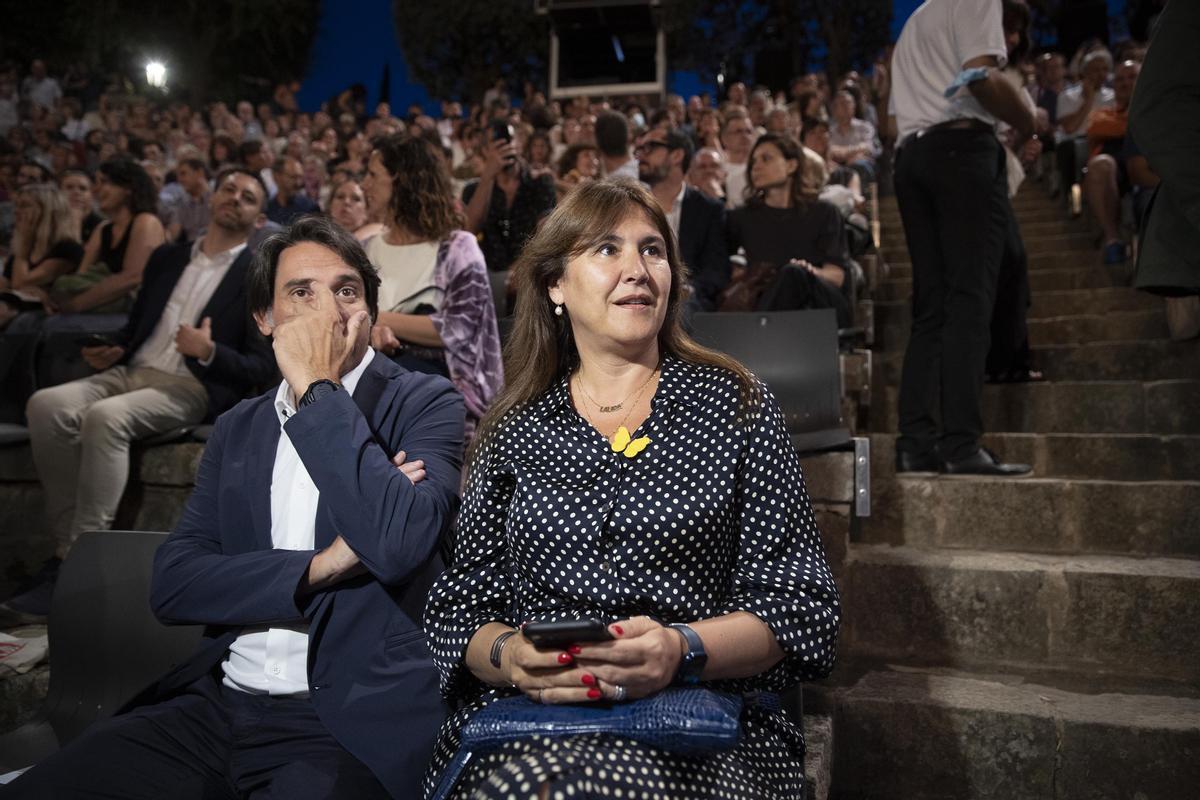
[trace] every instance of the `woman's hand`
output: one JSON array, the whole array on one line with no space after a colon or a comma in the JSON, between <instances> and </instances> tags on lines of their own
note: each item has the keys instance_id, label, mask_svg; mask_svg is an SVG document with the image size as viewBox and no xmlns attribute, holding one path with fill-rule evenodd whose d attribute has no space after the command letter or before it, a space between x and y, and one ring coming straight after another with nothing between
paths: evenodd
<instances>
[{"instance_id":1,"label":"woman's hand","mask_svg":"<svg viewBox=\"0 0 1200 800\"><path fill-rule=\"evenodd\" d=\"M520 632L510 638L501 655L501 667L506 680L536 702L549 704L576 703L600 700L604 695L594 674L576 664L573 652L581 648L575 644L567 650L537 648Z\"/></svg>"},{"instance_id":2,"label":"woman's hand","mask_svg":"<svg viewBox=\"0 0 1200 800\"><path fill-rule=\"evenodd\" d=\"M648 696L667 687L673 682L683 655L683 640L679 633L643 616L617 622L608 627L614 639L610 641L579 645L573 651L576 665L598 679L605 698L613 698L615 685L626 689L626 700Z\"/></svg>"},{"instance_id":3,"label":"woman's hand","mask_svg":"<svg viewBox=\"0 0 1200 800\"><path fill-rule=\"evenodd\" d=\"M370 342L373 348L389 356L393 355L402 348L402 344L390 327L382 324L375 324L371 330Z\"/></svg>"}]
</instances>

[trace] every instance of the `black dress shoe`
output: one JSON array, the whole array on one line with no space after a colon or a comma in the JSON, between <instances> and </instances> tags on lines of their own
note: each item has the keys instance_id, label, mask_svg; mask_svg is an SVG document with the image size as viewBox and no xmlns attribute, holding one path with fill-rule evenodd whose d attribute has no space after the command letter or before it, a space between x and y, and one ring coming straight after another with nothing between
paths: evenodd
<instances>
[{"instance_id":1,"label":"black dress shoe","mask_svg":"<svg viewBox=\"0 0 1200 800\"><path fill-rule=\"evenodd\" d=\"M933 452L921 455L897 451L896 456L896 464L895 469L896 473L915 472L927 472L931 473L938 472L940 467L939 459Z\"/></svg>"},{"instance_id":2,"label":"black dress shoe","mask_svg":"<svg viewBox=\"0 0 1200 800\"><path fill-rule=\"evenodd\" d=\"M1001 462L990 450L982 447L973 454L961 459L944 461L941 466L941 472L945 474L958 475L1019 476L1029 474L1032 470L1031 465L1015 463L1011 464Z\"/></svg>"}]
</instances>

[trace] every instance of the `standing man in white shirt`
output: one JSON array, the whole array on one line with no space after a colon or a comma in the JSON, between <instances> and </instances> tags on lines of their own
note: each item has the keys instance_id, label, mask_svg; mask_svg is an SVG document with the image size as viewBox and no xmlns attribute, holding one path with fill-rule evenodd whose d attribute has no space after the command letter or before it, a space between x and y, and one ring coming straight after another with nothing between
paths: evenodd
<instances>
[{"instance_id":1,"label":"standing man in white shirt","mask_svg":"<svg viewBox=\"0 0 1200 800\"><path fill-rule=\"evenodd\" d=\"M1024 140L1033 135L1035 118L1018 91L1001 73L1007 53L1000 0L926 0L907 21L894 51L891 108L899 132L894 183L913 267L912 327L901 378L896 464L898 472L1006 475L1027 474L1028 465L1004 464L979 444L982 431L981 396L997 280L1011 208L1007 197L1006 155L993 130L998 119L1010 123ZM934 412L940 403L940 423Z\"/></svg>"},{"instance_id":2,"label":"standing man in white shirt","mask_svg":"<svg viewBox=\"0 0 1200 800\"><path fill-rule=\"evenodd\" d=\"M253 324L246 307L245 276L251 255L245 246L249 235L262 224L267 192L256 174L234 167L219 175L211 206L211 224L205 236L192 245L163 245L153 252L146 267L144 281L126 326L107 341L84 345L81 355L98 374L36 392L28 402L27 411L34 462L44 490L49 526L56 544L55 557L44 566L35 583L22 589L0 607L0 615L27 622L46 618L58 565L82 531L110 528L128 478L132 441L216 417L274 374L269 348Z\"/></svg>"}]
</instances>

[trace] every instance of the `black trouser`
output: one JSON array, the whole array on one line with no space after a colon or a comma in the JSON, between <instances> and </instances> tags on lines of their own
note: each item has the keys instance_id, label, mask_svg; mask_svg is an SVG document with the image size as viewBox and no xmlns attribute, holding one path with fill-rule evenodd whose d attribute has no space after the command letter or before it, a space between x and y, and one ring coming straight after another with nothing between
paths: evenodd
<instances>
[{"instance_id":1,"label":"black trouser","mask_svg":"<svg viewBox=\"0 0 1200 800\"><path fill-rule=\"evenodd\" d=\"M943 458L958 459L975 453L982 430L981 395L998 274L1011 207L1008 200L1004 150L991 131L970 129L940 129L906 142L896 156L895 188L913 267L913 299L912 328L904 360L900 391L898 451L922 457L937 448ZM941 404L941 437L934 410Z\"/></svg>"},{"instance_id":2,"label":"black trouser","mask_svg":"<svg viewBox=\"0 0 1200 800\"><path fill-rule=\"evenodd\" d=\"M852 315L847 298L842 290L805 269L791 264L785 264L779 270L774 282L763 291L756 304L756 311L773 311L832 308L836 310L838 328L848 328L852 323ZM847 270L845 280L852 280Z\"/></svg>"},{"instance_id":3,"label":"black trouser","mask_svg":"<svg viewBox=\"0 0 1200 800\"><path fill-rule=\"evenodd\" d=\"M366 766L341 747L320 721L309 700L249 695L220 686L212 676L205 676L180 695L160 704L144 707L96 724L63 750L48 758L5 788L4 798L134 798L183 800L251 797L255 800L304 800L308 798L388 798L387 792Z\"/></svg>"},{"instance_id":4,"label":"black trouser","mask_svg":"<svg viewBox=\"0 0 1200 800\"><path fill-rule=\"evenodd\" d=\"M986 362L986 372L997 377L1007 373L1027 373L1032 367L1028 335L1027 314L1031 299L1027 256L1015 214L1009 212L991 327L991 343Z\"/></svg>"}]
</instances>

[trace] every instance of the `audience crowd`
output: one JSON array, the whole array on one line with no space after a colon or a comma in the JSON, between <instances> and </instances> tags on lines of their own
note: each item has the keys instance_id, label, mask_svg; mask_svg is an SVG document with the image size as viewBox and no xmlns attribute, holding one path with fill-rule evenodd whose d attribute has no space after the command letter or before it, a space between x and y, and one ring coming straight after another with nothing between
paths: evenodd
<instances>
[{"instance_id":1,"label":"audience crowd","mask_svg":"<svg viewBox=\"0 0 1200 800\"><path fill-rule=\"evenodd\" d=\"M300 111L288 84L257 103L215 101L201 108L139 94L119 80L63 83L41 61L0 67L0 364L2 422L23 422L33 382L24 372L37 337L46 331L114 332L83 349L83 358L98 370L118 362L94 354L129 337L130 315L156 254L201 243L221 212L219 176L235 167L264 192L261 214L246 231L251 251L269 233L307 214L325 214L362 242L382 275L381 313L371 333L373 346L405 366L448 376L464 394L471 428L503 385L498 321L513 310L507 272L545 216L577 186L608 177L642 181L664 209L691 275L685 317L698 311L833 308L842 327L851 327L863 279L858 259L871 248L866 191L889 171L895 135L887 123L890 51L885 51L869 75L811 73L795 79L785 93L733 82L718 103L711 96L548 99L532 85L514 99L500 81L477 103L444 102L436 119L415 105L398 117L386 101L369 108L360 89L346 90L312 113ZM1046 175L1076 213L1084 200L1099 226L1104 263L1124 262L1135 220L1158 179L1124 131L1144 47L1128 42L1114 54L1095 40L1075 52L1028 55L1020 24L1007 20L1011 60L1007 72L1037 110L1037 132L1058 165ZM998 379L1040 379L1021 341L1018 355L989 358L988 373ZM1047 164L1028 149L1010 158L1010 187ZM1026 300L1027 289L999 293L997 317ZM197 325L169 305L163 313L184 326ZM101 524L112 516L108 513L86 516L87 524ZM1024 258L1018 233L1010 250ZM80 530L64 518L55 529ZM187 420L161 419L164 430ZM139 359L125 347L117 360Z\"/></svg>"}]
</instances>

